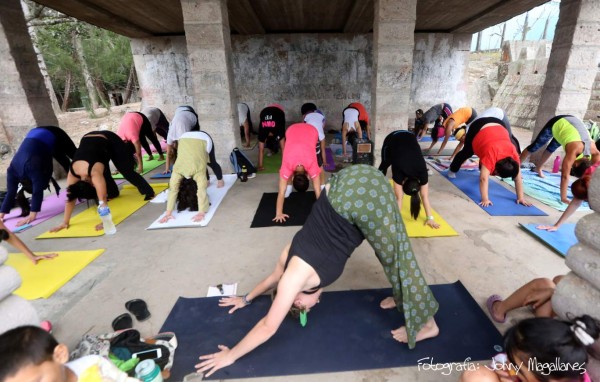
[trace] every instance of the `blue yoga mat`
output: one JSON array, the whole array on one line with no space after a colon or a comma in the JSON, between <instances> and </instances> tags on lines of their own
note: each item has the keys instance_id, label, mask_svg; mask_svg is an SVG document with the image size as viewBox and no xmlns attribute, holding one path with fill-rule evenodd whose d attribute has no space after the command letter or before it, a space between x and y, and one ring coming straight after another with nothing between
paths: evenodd
<instances>
[{"instance_id":1,"label":"blue yoga mat","mask_svg":"<svg viewBox=\"0 0 600 382\"><path fill-rule=\"evenodd\" d=\"M494 205L487 207L480 207L491 216L547 216L547 214L534 206L527 207L516 203L516 195L499 184L490 176L488 191L490 199ZM459 171L454 179L448 177L448 171L439 172L477 204L481 199L479 184L480 171Z\"/></svg>"},{"instance_id":2,"label":"blue yoga mat","mask_svg":"<svg viewBox=\"0 0 600 382\"><path fill-rule=\"evenodd\" d=\"M226 368L216 372L210 379L226 379L291 375L400 367L428 363L464 362L469 357L473 360L489 359L501 350L497 346L502 344L501 335L461 283L459 280L453 284L433 285L432 290L440 304L440 309L435 317L440 329L440 336L417 343L416 349L409 350L407 345L396 342L391 336L390 330L399 327L403 321L402 315L395 309L383 310L379 307L380 300L391 295L391 289L361 290L323 293L320 304L309 313L307 326L302 328L297 320L287 317L275 335L268 341ZM192 373L200 355L216 353L219 343L231 347L238 343L246 334L267 312L271 304L270 297L260 296L250 305L231 314L226 309L218 306L218 298L179 298L160 331L172 331L176 333L179 343L171 374L171 380L181 381L186 374Z\"/></svg>"},{"instance_id":3,"label":"blue yoga mat","mask_svg":"<svg viewBox=\"0 0 600 382\"><path fill-rule=\"evenodd\" d=\"M171 175L171 173L164 174L162 173L158 173L151 176L150 179L170 179Z\"/></svg>"},{"instance_id":4,"label":"blue yoga mat","mask_svg":"<svg viewBox=\"0 0 600 382\"><path fill-rule=\"evenodd\" d=\"M430 135L426 135L419 140L419 142L430 142L433 140L431 136ZM451 136L448 141L456 141L456 138L453 136ZM442 138L438 138L438 143L444 142L443 141L444 137L440 137Z\"/></svg>"},{"instance_id":5,"label":"blue yoga mat","mask_svg":"<svg viewBox=\"0 0 600 382\"><path fill-rule=\"evenodd\" d=\"M570 247L578 243L578 240L575 235L575 224L562 224L557 231L551 232L535 229L540 224L534 223L525 224L519 223L523 228L538 239L564 257L565 258Z\"/></svg>"}]
</instances>

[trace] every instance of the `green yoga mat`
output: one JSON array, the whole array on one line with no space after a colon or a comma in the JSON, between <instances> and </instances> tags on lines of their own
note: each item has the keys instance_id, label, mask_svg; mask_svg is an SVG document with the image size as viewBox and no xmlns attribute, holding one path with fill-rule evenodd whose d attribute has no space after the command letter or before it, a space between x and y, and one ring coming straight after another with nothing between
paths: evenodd
<instances>
[{"instance_id":1,"label":"green yoga mat","mask_svg":"<svg viewBox=\"0 0 600 382\"><path fill-rule=\"evenodd\" d=\"M263 160L263 164L264 170L260 171L262 173L278 173L280 169L282 161L282 156L281 151L271 156L267 156L266 154L266 150L265 149L265 154Z\"/></svg>"},{"instance_id":2,"label":"green yoga mat","mask_svg":"<svg viewBox=\"0 0 600 382\"><path fill-rule=\"evenodd\" d=\"M144 170L142 174L143 175L153 170L162 165L164 165L165 161L161 161L157 159L155 159L159 157L156 153L153 160L149 160L147 155L144 156L143 165ZM113 179L124 179L122 174L118 173L119 174L114 174L112 175Z\"/></svg>"}]
</instances>

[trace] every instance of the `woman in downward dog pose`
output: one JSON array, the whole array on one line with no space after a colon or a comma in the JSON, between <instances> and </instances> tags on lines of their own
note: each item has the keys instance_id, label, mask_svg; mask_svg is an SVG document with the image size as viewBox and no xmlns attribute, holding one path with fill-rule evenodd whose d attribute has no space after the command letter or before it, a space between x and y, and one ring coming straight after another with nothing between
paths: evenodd
<instances>
[{"instance_id":1,"label":"woman in downward dog pose","mask_svg":"<svg viewBox=\"0 0 600 382\"><path fill-rule=\"evenodd\" d=\"M239 343L232 348L220 344L218 353L200 356L201 362L195 366L198 372L206 372L208 377L219 369L228 366L266 341L275 334L288 312L299 312L301 323L306 324L306 315L318 301L323 288L333 283L343 272L346 262L354 250L366 238L373 248L393 289L393 296L382 301L381 308L397 307L404 314L406 325L391 331L392 338L400 342L408 343L409 348L414 348L417 341L437 336L439 331L434 318L439 306L423 277L411 248L390 182L376 168L366 165L355 165L340 171L323 191L302 228L294 237L291 244L284 248L274 271L245 296L220 299L220 306L231 306L230 313L251 303L253 299L277 286L277 293L269 311Z\"/></svg>"}]
</instances>

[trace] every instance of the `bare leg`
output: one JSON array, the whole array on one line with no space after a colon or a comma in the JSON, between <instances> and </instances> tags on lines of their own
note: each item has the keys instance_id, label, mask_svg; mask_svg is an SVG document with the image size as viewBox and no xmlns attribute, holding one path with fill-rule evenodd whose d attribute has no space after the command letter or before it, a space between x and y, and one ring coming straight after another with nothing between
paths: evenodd
<instances>
[{"instance_id":1,"label":"bare leg","mask_svg":"<svg viewBox=\"0 0 600 382\"><path fill-rule=\"evenodd\" d=\"M555 285L552 280L545 278L539 278L531 281L521 287L511 294L507 299L500 301L496 301L492 306L491 312L492 318L496 321L502 321L508 312L517 308L523 307L528 298L532 293L546 289L554 289ZM551 317L551 304L549 300L535 309L536 316L545 317Z\"/></svg>"},{"instance_id":2,"label":"bare leg","mask_svg":"<svg viewBox=\"0 0 600 382\"><path fill-rule=\"evenodd\" d=\"M543 171L543 167L545 163L550 157L552 153L546 150L545 150L540 159L535 163L536 167L536 171L540 177L544 178Z\"/></svg>"},{"instance_id":3,"label":"bare leg","mask_svg":"<svg viewBox=\"0 0 600 382\"><path fill-rule=\"evenodd\" d=\"M526 150L523 150L520 156L520 162L523 163L527 160L530 154L528 150L529 149L524 149Z\"/></svg>"},{"instance_id":4,"label":"bare leg","mask_svg":"<svg viewBox=\"0 0 600 382\"><path fill-rule=\"evenodd\" d=\"M243 125L244 132L245 138L246 144L243 146L247 148L250 147L250 136L249 125L248 121L245 121Z\"/></svg>"},{"instance_id":5,"label":"bare leg","mask_svg":"<svg viewBox=\"0 0 600 382\"><path fill-rule=\"evenodd\" d=\"M285 146L285 137L284 137L280 139L279 142L280 147L282 155L283 155L283 153Z\"/></svg>"},{"instance_id":6,"label":"bare leg","mask_svg":"<svg viewBox=\"0 0 600 382\"><path fill-rule=\"evenodd\" d=\"M459 382L499 382L501 381L497 374L493 371L485 367L480 367L476 370L467 370L460 376Z\"/></svg>"},{"instance_id":7,"label":"bare leg","mask_svg":"<svg viewBox=\"0 0 600 382\"><path fill-rule=\"evenodd\" d=\"M437 336L439 333L439 328L435 321L432 317L421 329L417 334L416 338L416 342ZM407 327L403 326L399 328L391 331L393 338L399 342L406 343L408 342L406 328Z\"/></svg>"},{"instance_id":8,"label":"bare leg","mask_svg":"<svg viewBox=\"0 0 600 382\"><path fill-rule=\"evenodd\" d=\"M265 147L265 143L263 142L259 142L259 149L258 162L258 166L257 170L259 171L264 170L263 163L264 151Z\"/></svg>"},{"instance_id":9,"label":"bare leg","mask_svg":"<svg viewBox=\"0 0 600 382\"><path fill-rule=\"evenodd\" d=\"M342 132L342 154L345 158L346 154L346 147L348 128L348 123L344 123L343 125Z\"/></svg>"}]
</instances>

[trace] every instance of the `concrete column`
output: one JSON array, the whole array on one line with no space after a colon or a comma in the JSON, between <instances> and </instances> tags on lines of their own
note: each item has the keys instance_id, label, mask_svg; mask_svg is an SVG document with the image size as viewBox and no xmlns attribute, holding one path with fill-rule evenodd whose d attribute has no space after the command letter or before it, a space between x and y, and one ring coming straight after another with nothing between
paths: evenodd
<instances>
[{"instance_id":1,"label":"concrete column","mask_svg":"<svg viewBox=\"0 0 600 382\"><path fill-rule=\"evenodd\" d=\"M22 8L19 0L5 0L0 2L0 72L2 76L0 83L0 118L5 128L7 142L1 142L10 145L14 150L22 140L28 130L35 126L42 125L59 125L38 65L37 59L26 24Z\"/></svg>"},{"instance_id":2,"label":"concrete column","mask_svg":"<svg viewBox=\"0 0 600 382\"><path fill-rule=\"evenodd\" d=\"M193 105L193 89L187 51L186 40L185 36L170 36L166 37L138 38L130 40L133 57L139 82L142 101L142 107L159 107L167 117L172 118L176 107L183 105Z\"/></svg>"},{"instance_id":3,"label":"concrete column","mask_svg":"<svg viewBox=\"0 0 600 382\"><path fill-rule=\"evenodd\" d=\"M588 192L590 196L589 200L590 206L595 212L580 219L577 224L575 234L580 242L570 248L566 259L566 264L572 271L558 283L552 299L552 308L562 319L570 319L586 314L600 319L600 240L597 233L600 222L600 172L596 172L593 177ZM588 363L587 368L592 380L600 380L600 362L594 360ZM595 349L600 350L597 344Z\"/></svg>"},{"instance_id":4,"label":"concrete column","mask_svg":"<svg viewBox=\"0 0 600 382\"><path fill-rule=\"evenodd\" d=\"M597 24L600 19L600 3L596 0L571 0L560 2L560 14L549 59L546 77L541 96L533 137L534 138L548 120L557 114L570 114L583 119L587 109L600 59L600 29Z\"/></svg>"},{"instance_id":5,"label":"concrete column","mask_svg":"<svg viewBox=\"0 0 600 382\"><path fill-rule=\"evenodd\" d=\"M408 128L410 94L413 65L414 35L416 16L416 6L417 0L376 0L373 32L373 68L371 121L375 143L375 158L379 159L384 138L392 131Z\"/></svg>"},{"instance_id":6,"label":"concrete column","mask_svg":"<svg viewBox=\"0 0 600 382\"><path fill-rule=\"evenodd\" d=\"M234 134L239 128L237 118L237 98L235 92L232 65L231 41L226 0L181 0L188 55L192 77L194 106L199 116L201 129L209 133L214 140L217 160L225 170L230 169L228 157L232 149L239 144L239 134Z\"/></svg>"}]
</instances>

